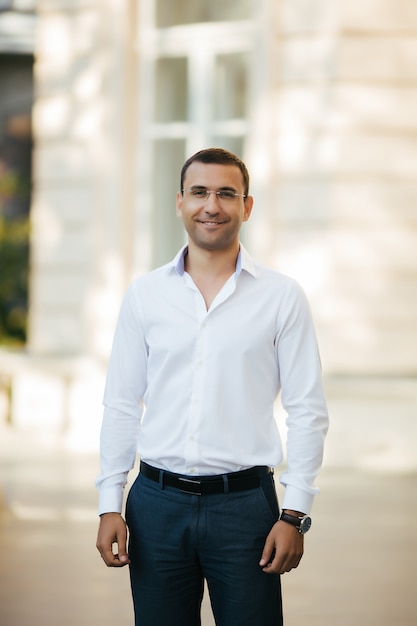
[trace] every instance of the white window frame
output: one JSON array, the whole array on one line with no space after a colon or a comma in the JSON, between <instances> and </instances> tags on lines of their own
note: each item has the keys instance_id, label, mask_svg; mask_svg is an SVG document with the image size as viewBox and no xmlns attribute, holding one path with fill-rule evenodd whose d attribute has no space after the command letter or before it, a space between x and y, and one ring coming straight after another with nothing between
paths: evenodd
<instances>
[{"instance_id":1,"label":"white window frame","mask_svg":"<svg viewBox=\"0 0 417 626\"><path fill-rule=\"evenodd\" d=\"M185 158L196 151L209 145L212 136L247 138L249 130L249 110L245 119L214 120L211 115L215 86L214 77L216 58L221 54L247 53L254 59L259 35L259 20L251 20L199 23L175 26L158 30L154 24L154 0L139 1L138 22L139 96L138 177L137 214L139 238L136 264L141 270L169 259L158 258L153 254L154 238L160 238L163 234L153 232L151 211L153 206L152 185L153 142L158 139L180 139L185 141ZM184 121L154 122L154 98L156 83L155 76L156 60L161 57L186 57L188 70L188 119ZM250 108L251 87L253 70L250 63L248 74L248 110ZM179 177L179 172L172 172L173 176ZM182 243L176 241L176 247Z\"/></svg>"}]
</instances>

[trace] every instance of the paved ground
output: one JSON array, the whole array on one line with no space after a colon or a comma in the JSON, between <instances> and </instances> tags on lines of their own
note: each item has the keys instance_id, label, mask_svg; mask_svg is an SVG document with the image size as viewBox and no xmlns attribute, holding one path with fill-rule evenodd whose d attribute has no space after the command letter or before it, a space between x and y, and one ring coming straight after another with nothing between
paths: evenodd
<instances>
[{"instance_id":1,"label":"paved ground","mask_svg":"<svg viewBox=\"0 0 417 626\"><path fill-rule=\"evenodd\" d=\"M0 626L131 626L132 616L127 569L113 570L104 567L95 548L97 521L95 509L96 495L92 484L98 468L96 455L70 453L57 443L47 445L32 437L17 435L1 427L0 435ZM283 578L286 626L398 626L415 626L417 622L417 475L386 475L325 469L320 480L322 492L315 504L313 529L306 538L306 554L299 569ZM213 622L206 596L203 609L203 626L212 626Z\"/></svg>"}]
</instances>

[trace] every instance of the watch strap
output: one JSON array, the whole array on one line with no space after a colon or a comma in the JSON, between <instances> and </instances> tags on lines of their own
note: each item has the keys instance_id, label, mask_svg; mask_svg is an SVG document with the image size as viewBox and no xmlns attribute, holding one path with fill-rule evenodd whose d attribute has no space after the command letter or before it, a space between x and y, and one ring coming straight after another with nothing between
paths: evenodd
<instances>
[{"instance_id":1,"label":"watch strap","mask_svg":"<svg viewBox=\"0 0 417 626\"><path fill-rule=\"evenodd\" d=\"M300 517L283 512L282 512L279 519L296 527L299 533L303 535L308 532L311 527L312 523L311 517L307 515L304 515Z\"/></svg>"},{"instance_id":2,"label":"watch strap","mask_svg":"<svg viewBox=\"0 0 417 626\"><path fill-rule=\"evenodd\" d=\"M300 529L302 517L298 517L284 512L282 512L279 518L280 521L283 521L292 525Z\"/></svg>"}]
</instances>

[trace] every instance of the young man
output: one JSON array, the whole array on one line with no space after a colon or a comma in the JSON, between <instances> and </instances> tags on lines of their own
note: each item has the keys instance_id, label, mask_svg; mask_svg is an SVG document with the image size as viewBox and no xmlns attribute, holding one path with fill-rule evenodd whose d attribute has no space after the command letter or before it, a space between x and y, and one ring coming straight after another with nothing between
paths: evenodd
<instances>
[{"instance_id":1,"label":"young man","mask_svg":"<svg viewBox=\"0 0 417 626\"><path fill-rule=\"evenodd\" d=\"M101 437L100 518L97 546L107 566L129 566L137 626L199 626L204 579L207 583L217 626L280 626L282 622L280 575L298 566L303 553L303 537L312 522L308 515L317 489L312 485L321 465L324 439L328 424L317 345L309 308L303 293L295 281L254 262L238 240L241 224L249 219L253 206L247 169L235 155L221 149L207 149L194 154L183 166L176 206L189 240L172 262L134 281L123 300L108 370L104 399L105 406ZM287 470L279 479L286 488L280 515L271 469L282 461L282 448L273 413L273 404L279 392L288 415ZM128 471L133 467L137 450L141 460L140 472L131 489L126 503L126 520L129 531L129 556L126 551L127 531L122 512L122 496ZM112 552L112 543L117 543L117 555Z\"/></svg>"}]
</instances>

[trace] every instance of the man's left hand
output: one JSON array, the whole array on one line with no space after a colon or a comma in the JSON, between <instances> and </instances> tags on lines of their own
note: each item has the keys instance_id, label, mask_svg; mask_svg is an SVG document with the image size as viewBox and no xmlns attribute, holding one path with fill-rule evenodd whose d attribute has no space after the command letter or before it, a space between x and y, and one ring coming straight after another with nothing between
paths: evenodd
<instances>
[{"instance_id":1,"label":"man's left hand","mask_svg":"<svg viewBox=\"0 0 417 626\"><path fill-rule=\"evenodd\" d=\"M259 565L262 567L264 572L270 574L283 574L290 571L298 566L303 555L304 549L304 539L303 535L299 533L297 528L283 521L278 521L272 528L266 540Z\"/></svg>"}]
</instances>

